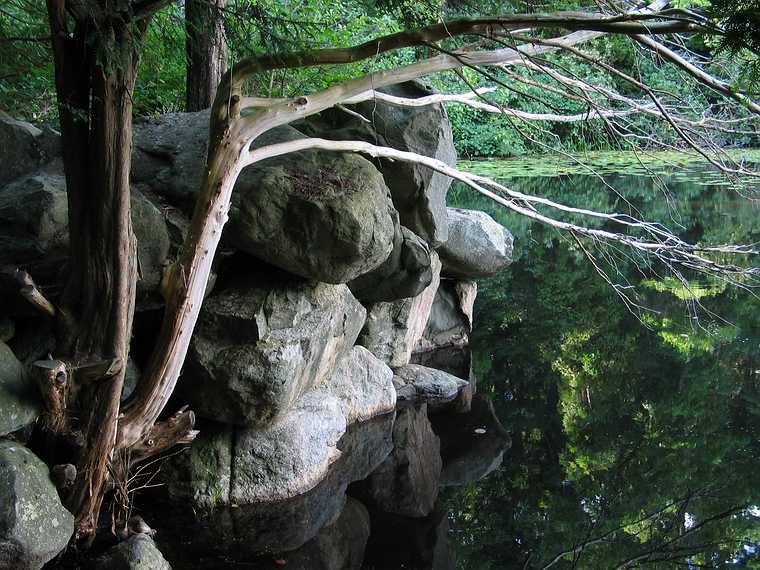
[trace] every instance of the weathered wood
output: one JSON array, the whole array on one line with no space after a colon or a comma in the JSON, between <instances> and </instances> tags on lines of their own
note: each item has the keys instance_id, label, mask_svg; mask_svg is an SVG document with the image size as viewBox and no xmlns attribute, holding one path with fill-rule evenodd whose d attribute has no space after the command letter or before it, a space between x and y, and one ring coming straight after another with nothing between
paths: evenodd
<instances>
[{"instance_id":1,"label":"weathered wood","mask_svg":"<svg viewBox=\"0 0 760 570\"><path fill-rule=\"evenodd\" d=\"M44 413L42 417L43 425L50 431L57 434L63 434L67 429L67 405L71 388L71 376L65 362L60 360L35 361L31 368L31 374L40 390L43 401Z\"/></svg>"},{"instance_id":2,"label":"weathered wood","mask_svg":"<svg viewBox=\"0 0 760 570\"><path fill-rule=\"evenodd\" d=\"M135 465L164 452L179 444L188 444L192 442L199 432L193 429L195 421L194 413L185 407L175 413L172 417L165 421L155 423L145 436L128 450L130 464Z\"/></svg>"},{"instance_id":3,"label":"weathered wood","mask_svg":"<svg viewBox=\"0 0 760 570\"><path fill-rule=\"evenodd\" d=\"M16 279L21 286L20 291L21 296L31 303L34 307L47 316L52 318L56 316L56 308L39 290L30 275L25 271L17 269L15 275Z\"/></svg>"}]
</instances>

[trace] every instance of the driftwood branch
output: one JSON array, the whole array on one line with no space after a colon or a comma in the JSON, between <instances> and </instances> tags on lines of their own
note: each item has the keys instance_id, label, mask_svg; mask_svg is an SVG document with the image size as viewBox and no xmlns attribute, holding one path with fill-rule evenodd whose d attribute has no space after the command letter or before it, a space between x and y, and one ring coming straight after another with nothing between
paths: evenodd
<instances>
[{"instance_id":1,"label":"driftwood branch","mask_svg":"<svg viewBox=\"0 0 760 570\"><path fill-rule=\"evenodd\" d=\"M40 291L29 274L25 271L17 269L15 275L17 281L21 287L19 291L21 295L38 310L42 313L51 318L55 317L57 311L55 307Z\"/></svg>"}]
</instances>

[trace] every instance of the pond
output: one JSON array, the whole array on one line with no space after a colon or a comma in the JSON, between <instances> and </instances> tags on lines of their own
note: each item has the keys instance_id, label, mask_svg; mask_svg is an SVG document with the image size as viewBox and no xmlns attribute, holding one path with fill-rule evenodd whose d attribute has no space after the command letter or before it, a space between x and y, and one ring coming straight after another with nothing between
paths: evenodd
<instances>
[{"instance_id":1,"label":"pond","mask_svg":"<svg viewBox=\"0 0 760 570\"><path fill-rule=\"evenodd\" d=\"M369 510L370 539L358 536L363 517L352 498L334 525L294 552L287 546L336 515L335 501L346 494L363 501L368 490L361 482L349 484L341 472L357 468L339 464L331 477L301 501L244 514L232 511L202 523L218 532L210 543L195 522L178 530L159 526L157 541L175 568L351 568L380 569L567 569L760 567L760 301L750 292L702 277L686 275L687 284L667 276L658 265L645 266L621 252L591 252L641 309L627 307L593 267L575 240L509 213L458 185L449 194L449 205L487 211L515 234L515 261L509 270L479 283L471 359L478 388L469 413L431 415L432 428L439 437L443 468L440 489L418 488L421 497L406 497L411 505L435 499L435 508L425 516L411 517ZM641 160L631 155L602 154L583 157L594 166L593 173L565 158L464 163L466 169L496 177L514 189L605 211L638 211L645 218L663 223L691 242L751 243L760 241L760 206L751 200L752 185L733 186L723 177L678 154L661 154ZM363 458L387 446L388 420L380 418L352 433L346 445ZM406 422L421 451L432 449L414 411L400 410L395 422ZM248 556L246 547L270 550L266 556ZM745 152L744 160L760 163L760 153ZM435 448L421 461L441 461Z\"/></svg>"}]
</instances>

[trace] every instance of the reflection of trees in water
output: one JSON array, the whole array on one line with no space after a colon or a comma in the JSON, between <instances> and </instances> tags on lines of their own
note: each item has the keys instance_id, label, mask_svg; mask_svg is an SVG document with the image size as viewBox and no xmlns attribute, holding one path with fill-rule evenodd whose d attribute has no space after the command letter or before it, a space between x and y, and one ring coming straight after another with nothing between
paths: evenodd
<instances>
[{"instance_id":1,"label":"reflection of trees in water","mask_svg":"<svg viewBox=\"0 0 760 570\"><path fill-rule=\"evenodd\" d=\"M482 392L493 392L499 417L511 433L513 444L501 471L449 498L460 565L466 568L533 568L714 567L726 564L750 564L760 537L760 525L746 506L758 504L760 410L758 301L742 291L704 283L697 291L705 307L737 326L702 318L702 328L690 326L683 293L657 277L655 271L636 276L623 258L616 267L639 285L643 303L659 311L646 317L646 330L586 264L577 248L550 232L501 218L514 231L523 257L509 271L482 284L475 319L475 362ZM690 240L755 242L760 226L757 214L729 192L683 179L670 184L672 209L651 198L651 182L642 177L627 179L618 176L613 183L626 188L625 196L650 219L668 219L676 210ZM518 187L552 196L560 194L596 207L619 205L620 201L591 177L523 179ZM457 206L481 208L480 201L469 199Z\"/></svg>"}]
</instances>

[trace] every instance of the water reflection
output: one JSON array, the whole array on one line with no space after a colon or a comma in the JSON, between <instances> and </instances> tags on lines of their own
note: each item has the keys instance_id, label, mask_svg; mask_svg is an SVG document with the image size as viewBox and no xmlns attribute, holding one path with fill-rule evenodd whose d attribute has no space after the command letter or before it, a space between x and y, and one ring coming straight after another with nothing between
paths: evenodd
<instances>
[{"instance_id":1,"label":"water reflection","mask_svg":"<svg viewBox=\"0 0 760 570\"><path fill-rule=\"evenodd\" d=\"M758 565L760 490L760 317L758 300L748 293L713 282L693 279L690 291L652 271L640 273L625 258L617 258L615 267L637 287L637 301L654 310L641 316L647 328L632 315L584 259L578 248L553 232L497 212L488 204L455 190L456 205L489 210L516 233L519 259L509 272L480 284L473 344L479 390L492 396L498 417L513 437L501 469L458 494L447 494L445 504L452 516L452 535L460 568L687 568ZM640 176L611 175L606 178L647 218L681 224L684 237L716 243L756 242L760 234L757 206L711 183L711 175L695 171L669 179L671 205L653 193L653 180ZM605 190L596 177L576 176L507 179L515 187L612 211L623 209L624 200ZM696 300L704 306L696 321L683 302Z\"/></svg>"},{"instance_id":2,"label":"water reflection","mask_svg":"<svg viewBox=\"0 0 760 570\"><path fill-rule=\"evenodd\" d=\"M396 415L353 427L341 443L344 454L327 479L307 494L287 503L217 511L195 520L191 513L155 518L159 544L175 569L196 568L410 569L568 569L760 567L760 302L751 295L720 283L694 279L689 290L653 271L640 272L622 257L615 268L637 286L637 301L654 311L634 316L598 276L575 244L548 230L495 209L489 203L455 187L451 194L452 205L488 211L515 234L517 259L510 270L480 284L470 351L458 345L414 357L416 363L437 367L469 381L469 386L444 410L428 410L424 404L400 408ZM593 176L532 177L506 180L520 189L610 211L633 206L648 218L680 224L685 238L719 243L760 241L758 208L698 171L669 178L670 201L664 200L651 177L621 174L618 162L605 180L623 192L624 199L610 192ZM697 323L684 304L696 300L704 306ZM441 331L455 330L461 323L440 322Z\"/></svg>"}]
</instances>

